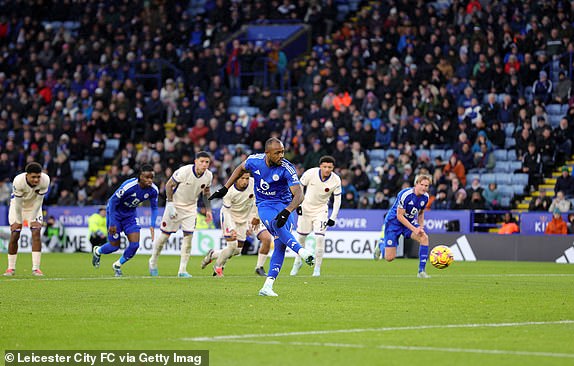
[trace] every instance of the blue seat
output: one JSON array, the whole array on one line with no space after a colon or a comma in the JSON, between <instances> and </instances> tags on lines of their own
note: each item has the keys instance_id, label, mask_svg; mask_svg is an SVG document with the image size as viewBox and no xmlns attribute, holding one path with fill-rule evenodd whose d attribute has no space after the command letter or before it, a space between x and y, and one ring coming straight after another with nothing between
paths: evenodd
<instances>
[{"instance_id":1,"label":"blue seat","mask_svg":"<svg viewBox=\"0 0 574 366\"><path fill-rule=\"evenodd\" d=\"M419 157L420 158L423 153L427 153L425 154L430 157L430 150L426 149L417 149L416 152L417 157Z\"/></svg>"},{"instance_id":2,"label":"blue seat","mask_svg":"<svg viewBox=\"0 0 574 366\"><path fill-rule=\"evenodd\" d=\"M549 115L562 115L561 109L561 105L559 104L550 104L546 106L546 110Z\"/></svg>"},{"instance_id":3,"label":"blue seat","mask_svg":"<svg viewBox=\"0 0 574 366\"><path fill-rule=\"evenodd\" d=\"M501 161L506 161L507 159L507 150L503 149L498 149L494 151L494 155L496 159L497 163Z\"/></svg>"},{"instance_id":4,"label":"blue seat","mask_svg":"<svg viewBox=\"0 0 574 366\"><path fill-rule=\"evenodd\" d=\"M505 147L506 149L513 148L516 144L515 139L512 137L506 137L505 142Z\"/></svg>"},{"instance_id":5,"label":"blue seat","mask_svg":"<svg viewBox=\"0 0 574 366\"><path fill-rule=\"evenodd\" d=\"M504 128L506 138L507 137L512 137L515 127L514 123L507 123Z\"/></svg>"},{"instance_id":6,"label":"blue seat","mask_svg":"<svg viewBox=\"0 0 574 366\"><path fill-rule=\"evenodd\" d=\"M371 149L368 153L369 158L372 160L374 159L383 160L385 159L385 150L383 149Z\"/></svg>"},{"instance_id":7,"label":"blue seat","mask_svg":"<svg viewBox=\"0 0 574 366\"><path fill-rule=\"evenodd\" d=\"M395 158L399 158L398 157L400 153L401 152L397 149L388 149L386 153L386 156L388 156L392 153Z\"/></svg>"},{"instance_id":8,"label":"blue seat","mask_svg":"<svg viewBox=\"0 0 574 366\"><path fill-rule=\"evenodd\" d=\"M509 174L496 174L495 177L495 182L499 185L508 185L512 184L511 177L511 175Z\"/></svg>"},{"instance_id":9,"label":"blue seat","mask_svg":"<svg viewBox=\"0 0 574 366\"><path fill-rule=\"evenodd\" d=\"M486 186L491 183L497 183L496 180L496 175L492 173L485 173L480 176L481 184L484 186ZM467 180L468 182L468 179Z\"/></svg>"},{"instance_id":10,"label":"blue seat","mask_svg":"<svg viewBox=\"0 0 574 366\"><path fill-rule=\"evenodd\" d=\"M505 173L509 172L510 168L510 162L504 161L497 161L493 170L493 172L498 173Z\"/></svg>"},{"instance_id":11,"label":"blue seat","mask_svg":"<svg viewBox=\"0 0 574 366\"><path fill-rule=\"evenodd\" d=\"M515 161L517 158L516 153L517 152L513 149L507 151L507 160L510 161Z\"/></svg>"},{"instance_id":12,"label":"blue seat","mask_svg":"<svg viewBox=\"0 0 574 366\"><path fill-rule=\"evenodd\" d=\"M511 180L513 185L519 185L526 186L528 183L528 174L524 173L517 173L511 175Z\"/></svg>"},{"instance_id":13,"label":"blue seat","mask_svg":"<svg viewBox=\"0 0 574 366\"><path fill-rule=\"evenodd\" d=\"M118 139L108 138L105 145L106 149L113 149L114 151L118 149L120 144L120 140Z\"/></svg>"},{"instance_id":14,"label":"blue seat","mask_svg":"<svg viewBox=\"0 0 574 366\"><path fill-rule=\"evenodd\" d=\"M514 191L513 186L509 185L500 185L498 188L498 190L503 197L511 197L514 195Z\"/></svg>"},{"instance_id":15,"label":"blue seat","mask_svg":"<svg viewBox=\"0 0 574 366\"><path fill-rule=\"evenodd\" d=\"M445 150L441 149L431 149L430 152L429 156L431 160L433 160L438 156L440 156L443 160L447 160L448 158L445 153Z\"/></svg>"},{"instance_id":16,"label":"blue seat","mask_svg":"<svg viewBox=\"0 0 574 366\"><path fill-rule=\"evenodd\" d=\"M78 181L82 179L85 179L85 174L86 172L79 170L73 170L72 175L74 180Z\"/></svg>"},{"instance_id":17,"label":"blue seat","mask_svg":"<svg viewBox=\"0 0 574 366\"><path fill-rule=\"evenodd\" d=\"M116 154L116 150L114 149L106 148L103 153L103 158L106 159L112 159L114 158Z\"/></svg>"},{"instance_id":18,"label":"blue seat","mask_svg":"<svg viewBox=\"0 0 574 366\"><path fill-rule=\"evenodd\" d=\"M512 187L515 195L520 195L524 194L524 192L525 186L523 185L517 184L513 184Z\"/></svg>"},{"instance_id":19,"label":"blue seat","mask_svg":"<svg viewBox=\"0 0 574 366\"><path fill-rule=\"evenodd\" d=\"M505 196L501 197L501 206L504 207L510 207L511 197L510 197Z\"/></svg>"},{"instance_id":20,"label":"blue seat","mask_svg":"<svg viewBox=\"0 0 574 366\"><path fill-rule=\"evenodd\" d=\"M515 160L510 162L510 166L509 168L512 173L518 170L522 167L522 162L520 161Z\"/></svg>"}]
</instances>

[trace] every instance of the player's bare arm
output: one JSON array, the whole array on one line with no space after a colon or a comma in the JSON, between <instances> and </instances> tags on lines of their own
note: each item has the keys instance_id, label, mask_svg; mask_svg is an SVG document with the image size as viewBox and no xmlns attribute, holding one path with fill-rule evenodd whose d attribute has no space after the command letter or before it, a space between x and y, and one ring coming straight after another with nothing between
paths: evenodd
<instances>
[{"instance_id":1,"label":"player's bare arm","mask_svg":"<svg viewBox=\"0 0 574 366\"><path fill-rule=\"evenodd\" d=\"M293 198L291 202L286 208L289 212L293 212L298 206L300 206L304 199L304 194L301 185L292 185L294 186L290 186L290 190L293 195Z\"/></svg>"},{"instance_id":2,"label":"player's bare arm","mask_svg":"<svg viewBox=\"0 0 574 366\"><path fill-rule=\"evenodd\" d=\"M222 188L221 188L210 196L208 200L211 200L217 198L222 198L226 195L229 188L230 187L234 184L236 180L244 174L247 170L245 167L245 162L243 162L237 167L236 167L232 174L228 179Z\"/></svg>"},{"instance_id":3,"label":"player's bare arm","mask_svg":"<svg viewBox=\"0 0 574 366\"><path fill-rule=\"evenodd\" d=\"M206 208L206 222L209 223L213 221L213 215L211 205L211 203L209 199L211 197L210 186L206 186L203 190L202 200Z\"/></svg>"}]
</instances>

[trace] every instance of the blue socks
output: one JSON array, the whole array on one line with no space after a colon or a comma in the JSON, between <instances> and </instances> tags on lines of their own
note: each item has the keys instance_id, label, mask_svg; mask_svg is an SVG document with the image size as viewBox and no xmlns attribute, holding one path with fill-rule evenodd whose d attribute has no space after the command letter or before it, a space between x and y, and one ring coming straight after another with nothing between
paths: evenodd
<instances>
[{"instance_id":1,"label":"blue socks","mask_svg":"<svg viewBox=\"0 0 574 366\"><path fill-rule=\"evenodd\" d=\"M428 244L427 246L421 245L419 245L419 272L424 272L425 270L429 249Z\"/></svg>"},{"instance_id":2,"label":"blue socks","mask_svg":"<svg viewBox=\"0 0 574 366\"><path fill-rule=\"evenodd\" d=\"M115 246L111 245L109 242L100 247L99 252L100 250L100 254L109 254L119 250L119 246Z\"/></svg>"},{"instance_id":3,"label":"blue socks","mask_svg":"<svg viewBox=\"0 0 574 366\"><path fill-rule=\"evenodd\" d=\"M286 246L281 241L276 241L275 244L273 254L270 260L269 270L267 276L276 279L282 267L284 261Z\"/></svg>"},{"instance_id":4,"label":"blue socks","mask_svg":"<svg viewBox=\"0 0 574 366\"><path fill-rule=\"evenodd\" d=\"M120 264L122 265L133 257L136 253L139 247L139 242L130 242L128 247L125 250L122 256L119 260Z\"/></svg>"}]
</instances>

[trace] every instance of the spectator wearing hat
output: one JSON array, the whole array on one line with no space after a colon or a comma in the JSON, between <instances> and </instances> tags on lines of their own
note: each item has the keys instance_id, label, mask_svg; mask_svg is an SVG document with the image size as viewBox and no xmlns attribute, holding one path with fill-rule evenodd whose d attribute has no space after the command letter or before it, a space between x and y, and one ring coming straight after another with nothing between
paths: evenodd
<instances>
[{"instance_id":1,"label":"spectator wearing hat","mask_svg":"<svg viewBox=\"0 0 574 366\"><path fill-rule=\"evenodd\" d=\"M570 174L568 166L563 166L561 170L561 175L557 178L556 183L554 189L555 195L561 190L566 198L570 198L574 197L574 177Z\"/></svg>"},{"instance_id":2,"label":"spectator wearing hat","mask_svg":"<svg viewBox=\"0 0 574 366\"><path fill-rule=\"evenodd\" d=\"M545 234L554 235L566 235L568 232L567 223L563 220L561 211L557 207L552 211L553 213L552 220L548 223L545 230Z\"/></svg>"},{"instance_id":3,"label":"spectator wearing hat","mask_svg":"<svg viewBox=\"0 0 574 366\"><path fill-rule=\"evenodd\" d=\"M569 78L566 77L566 73L563 69L559 73L559 80L554 91L554 101L559 104L567 104L569 101L571 96L572 82Z\"/></svg>"}]
</instances>

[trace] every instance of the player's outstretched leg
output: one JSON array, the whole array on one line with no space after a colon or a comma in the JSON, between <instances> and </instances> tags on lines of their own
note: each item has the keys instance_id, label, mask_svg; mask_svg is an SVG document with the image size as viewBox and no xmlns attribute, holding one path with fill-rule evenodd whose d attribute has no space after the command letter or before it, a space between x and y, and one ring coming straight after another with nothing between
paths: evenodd
<instances>
[{"instance_id":1,"label":"player's outstretched leg","mask_svg":"<svg viewBox=\"0 0 574 366\"><path fill-rule=\"evenodd\" d=\"M139 247L139 242L130 242L128 246L124 251L124 252L120 258L115 262L114 262L112 267L114 271L114 275L117 277L121 277L123 274L121 268L121 266L131 259L136 253Z\"/></svg>"},{"instance_id":2,"label":"player's outstretched leg","mask_svg":"<svg viewBox=\"0 0 574 366\"><path fill-rule=\"evenodd\" d=\"M202 260L201 265L201 269L203 269L209 264L213 261L214 257L214 253L215 253L214 249L210 249Z\"/></svg>"},{"instance_id":3,"label":"player's outstretched leg","mask_svg":"<svg viewBox=\"0 0 574 366\"><path fill-rule=\"evenodd\" d=\"M374 260L377 261L384 257L384 253L385 249L384 245L384 238L381 238L377 243L375 246L375 249L373 255Z\"/></svg>"},{"instance_id":4,"label":"player's outstretched leg","mask_svg":"<svg viewBox=\"0 0 574 366\"><path fill-rule=\"evenodd\" d=\"M119 242L117 247L113 245L108 242L102 246L94 246L92 250L92 264L95 268L99 268L100 264L101 256L103 254L109 254L119 250Z\"/></svg>"},{"instance_id":5,"label":"player's outstretched leg","mask_svg":"<svg viewBox=\"0 0 574 366\"><path fill-rule=\"evenodd\" d=\"M170 236L171 235L164 232L161 232L159 236L156 239L153 244L152 254L148 262L149 272L151 276L159 276L158 265L159 254L160 255L163 248L167 242Z\"/></svg>"}]
</instances>

